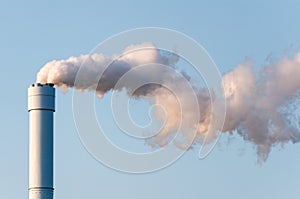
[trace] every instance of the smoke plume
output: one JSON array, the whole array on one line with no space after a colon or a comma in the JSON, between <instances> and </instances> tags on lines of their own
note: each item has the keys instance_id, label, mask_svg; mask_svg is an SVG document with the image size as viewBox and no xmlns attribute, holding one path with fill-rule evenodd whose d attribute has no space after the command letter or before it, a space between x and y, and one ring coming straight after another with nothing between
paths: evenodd
<instances>
[{"instance_id":1,"label":"smoke plume","mask_svg":"<svg viewBox=\"0 0 300 199\"><path fill-rule=\"evenodd\" d=\"M249 60L223 75L221 84L224 90L223 96L227 105L227 111L224 125L220 131L224 132L237 133L246 141L253 143L255 147L260 160L266 160L273 146L290 142L295 143L300 141L300 132L297 126L293 125L288 116L289 112L288 104L293 103L293 99L297 98L300 87L300 51L292 57L283 57L277 61L261 68L260 72L254 72L252 64ZM127 72L141 65L155 63L166 65L175 69L178 58L174 53L163 53L151 43L145 43L138 45L133 45L126 48L121 55L108 56L101 54L82 55L78 57L71 57L65 60L54 60L43 66L38 73L36 81L40 83L52 83L64 89L71 87L81 90L95 90L100 98L107 92L113 89L119 90L124 89L130 92L134 89L130 83L120 88L115 86L119 79ZM136 98L151 97L153 103L162 105L167 116L164 128L155 136L147 142L152 146L164 146L169 143L181 120L180 109L177 98L169 90L162 86L149 84L141 87L133 93ZM136 72L134 78L154 80L176 85L181 102L186 110L184 117L188 119L195 117L194 107L189 106L187 94L183 86L183 80L179 76L184 77L184 81L188 81L192 84L191 78L183 71L180 75L166 72L158 75L154 68L141 72ZM209 131L212 111L211 104L213 100L206 88L202 88L192 85L193 89L196 94L201 113L197 129L197 134L193 144L200 143L204 136L209 135L210 139L215 139L215 132ZM86 66L81 71L84 75L83 79L75 85L76 76L82 64ZM165 114L155 109L156 120L163 120ZM190 136L188 131L189 127L185 125L185 136ZM183 143L175 143L178 147L187 148ZM102 74L100 81L98 74Z\"/></svg>"}]
</instances>

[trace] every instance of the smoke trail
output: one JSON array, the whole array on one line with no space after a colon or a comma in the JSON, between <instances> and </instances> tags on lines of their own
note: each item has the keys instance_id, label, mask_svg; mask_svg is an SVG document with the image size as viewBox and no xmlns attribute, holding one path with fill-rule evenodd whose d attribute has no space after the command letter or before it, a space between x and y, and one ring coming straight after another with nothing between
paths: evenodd
<instances>
[{"instance_id":1,"label":"smoke trail","mask_svg":"<svg viewBox=\"0 0 300 199\"><path fill-rule=\"evenodd\" d=\"M266 160L272 147L278 144L283 144L289 142L295 143L300 141L300 134L299 129L292 125L286 116L289 110L284 108L289 101L296 95L300 88L300 51L293 58L284 57L278 61L264 67L256 74L253 70L252 63L248 61L238 66L235 69L223 75L221 83L224 89L224 98L227 103L227 112L223 129L218 129L223 132L237 132L245 140L253 143L256 147L259 160ZM71 57L65 60L55 60L48 63L37 73L37 82L44 83L53 83L57 86L65 89L69 87L74 87L76 76L82 64L86 66L83 72L85 76L75 88L81 90L95 90L100 98L107 92L112 89L120 90L124 88L129 91L133 89L129 83L122 88L114 88L118 80L127 72L136 67L144 64L157 63L173 67L175 70L175 65L179 59L174 53L164 54L160 51L151 43L144 43L140 45L133 45L126 48L121 55L107 56L102 54L82 55L78 57ZM158 85L145 85L134 92L135 97L151 97L154 103L162 105L168 117L164 127L159 133L147 142L152 146L163 146L169 143L181 120L180 111L177 99L172 93L165 88ZM207 89L193 86L195 92L197 96L201 115L197 129L198 129L197 136L193 143L201 143L204 136L209 135L210 139L214 139L216 134L210 131L211 119L211 97ZM182 82L176 75L167 73L158 75L156 70L150 70L136 73L135 78L145 78L150 80L159 78L168 83L175 84L180 91L180 96L183 101L188 101L186 96L185 90L181 89ZM183 102L179 104L184 104L188 114L183 117L195 117L194 109ZM162 120L165 114L155 109L155 115L157 120ZM175 144L179 147L186 148L184 142ZM183 72L181 73L189 82L191 78ZM99 82L99 78L98 74L103 74ZM185 136L189 136L189 132L185 132ZM110 66L105 70L106 65Z\"/></svg>"},{"instance_id":2,"label":"smoke trail","mask_svg":"<svg viewBox=\"0 0 300 199\"><path fill-rule=\"evenodd\" d=\"M274 63L267 66L263 67L256 77L249 62L237 67L232 71L223 76L222 81L224 88L224 96L227 102L227 115L223 131L232 131L236 130L245 140L255 143L259 157L263 160L266 160L273 145L286 143L290 141L295 143L300 141L300 131L292 125L286 116L289 110L283 108L287 102L295 97L300 88L300 51L292 58L285 57Z\"/></svg>"},{"instance_id":3,"label":"smoke trail","mask_svg":"<svg viewBox=\"0 0 300 199\"><path fill-rule=\"evenodd\" d=\"M133 68L144 64L157 63L171 66L177 62L178 57L174 54L166 56L161 55L157 49L150 43L142 43L144 44L128 46L120 56L119 55L107 56L102 54L82 55L78 57L71 57L65 60L55 60L48 63L38 72L36 81L40 83L52 83L64 89L70 87L74 87L76 76L82 64L89 67L83 67L85 76L86 77L76 84L76 89L83 90L96 90L98 95L100 98L108 91L114 88L117 81L127 72ZM154 71L149 71L149 73L143 74L137 74L137 78L158 78ZM140 90L139 92L149 93L147 91L148 87L144 87L144 90ZM103 74L101 80L98 74ZM131 89L128 86L127 89ZM105 68L109 65L109 67ZM99 78L100 82L98 82Z\"/></svg>"}]
</instances>

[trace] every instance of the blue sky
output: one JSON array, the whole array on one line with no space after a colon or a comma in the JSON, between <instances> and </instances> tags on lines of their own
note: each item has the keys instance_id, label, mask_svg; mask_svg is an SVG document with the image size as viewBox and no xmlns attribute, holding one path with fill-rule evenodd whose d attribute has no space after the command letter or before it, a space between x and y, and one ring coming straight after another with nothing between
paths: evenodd
<instances>
[{"instance_id":1,"label":"blue sky","mask_svg":"<svg viewBox=\"0 0 300 199\"><path fill-rule=\"evenodd\" d=\"M2 159L0 166L0 198L10 198L14 199L27 197L28 179L28 133L27 88L29 84L35 81L35 76L40 67L50 60L61 59L88 53L100 42L110 36L129 29L148 26L155 26L173 29L184 33L193 38L207 50L222 72L228 71L250 56L254 61L254 65L258 68L266 63L268 55L279 56L288 49L300 49L299 1L269 1L169 1L80 1L10 1L0 3L0 19L1 29L0 34L1 76L0 81L2 86L1 99L2 105L0 115L1 123L0 132L0 151ZM300 178L299 163L300 144L286 144L283 148L277 147L273 149L267 162L260 165L256 163L256 155L253 146L237 136L222 136L219 144L205 160L197 159L198 151L192 150L188 152L172 166L158 172L142 175L125 174L109 169L92 158L80 143L73 120L72 109L72 91L64 94L57 90L57 107L55 127L55 194L57 199L62 198L150 198L251 198L294 199L299 198L300 192L298 182Z\"/></svg>"}]
</instances>

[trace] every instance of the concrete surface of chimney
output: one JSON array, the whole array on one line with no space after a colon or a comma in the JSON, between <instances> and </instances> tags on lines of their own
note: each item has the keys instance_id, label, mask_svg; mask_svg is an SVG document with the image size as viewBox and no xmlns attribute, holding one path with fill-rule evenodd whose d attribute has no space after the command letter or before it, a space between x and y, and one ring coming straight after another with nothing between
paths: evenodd
<instances>
[{"instance_id":1,"label":"concrete surface of chimney","mask_svg":"<svg viewBox=\"0 0 300 199\"><path fill-rule=\"evenodd\" d=\"M55 110L55 89L53 84L41 84L37 83L31 85L28 89L28 101L29 123L29 129L30 127L29 136L29 199L53 199L54 192L53 181L53 114Z\"/></svg>"}]
</instances>

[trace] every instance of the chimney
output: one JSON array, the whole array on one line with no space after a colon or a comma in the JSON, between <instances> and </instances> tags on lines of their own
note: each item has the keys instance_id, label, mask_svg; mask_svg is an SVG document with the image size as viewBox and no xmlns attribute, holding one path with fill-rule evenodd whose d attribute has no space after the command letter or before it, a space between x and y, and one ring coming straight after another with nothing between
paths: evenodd
<instances>
[{"instance_id":1,"label":"chimney","mask_svg":"<svg viewBox=\"0 0 300 199\"><path fill-rule=\"evenodd\" d=\"M54 192L53 181L53 114L55 110L55 89L53 84L43 84L37 83L31 85L28 89L28 101L29 123L29 199L53 199Z\"/></svg>"}]
</instances>

